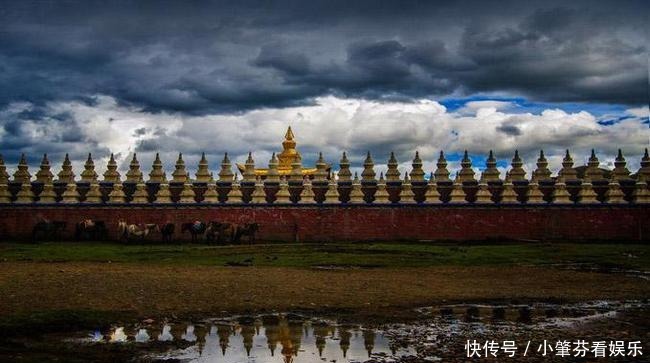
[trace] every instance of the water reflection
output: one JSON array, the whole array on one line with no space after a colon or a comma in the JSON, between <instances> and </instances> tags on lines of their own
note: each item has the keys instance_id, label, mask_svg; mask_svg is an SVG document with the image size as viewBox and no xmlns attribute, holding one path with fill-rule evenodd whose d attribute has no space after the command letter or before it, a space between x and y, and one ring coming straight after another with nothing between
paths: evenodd
<instances>
[{"instance_id":1,"label":"water reflection","mask_svg":"<svg viewBox=\"0 0 650 363\"><path fill-rule=\"evenodd\" d=\"M169 325L164 325L162 331L158 336L158 341L164 342L167 341L173 341L174 339L173 335L171 333L171 326Z\"/></svg>"},{"instance_id":2,"label":"water reflection","mask_svg":"<svg viewBox=\"0 0 650 363\"><path fill-rule=\"evenodd\" d=\"M146 329L140 328L134 338L135 342L140 343L147 343L150 339L150 337Z\"/></svg>"},{"instance_id":3,"label":"water reflection","mask_svg":"<svg viewBox=\"0 0 650 363\"><path fill-rule=\"evenodd\" d=\"M467 337L515 337L525 334L542 332L546 334L549 330L571 328L593 319L612 318L619 311L648 306L643 303L594 302L585 304L565 305L542 304L528 305L466 305L462 304L416 309L422 317L421 321L377 327L360 325L341 325L330 321L290 314L284 315L266 315L258 317L234 317L223 320L207 320L197 323L138 324L134 326L117 326L106 332L96 332L85 335L87 342L137 343L143 361L221 362L228 363L242 362L257 363L288 362L296 363L321 361L342 363L367 361L382 362L396 361L400 357L414 355L418 358L437 359L443 355L453 356L459 352L449 351L449 347L463 347L458 341L463 341ZM167 353L156 353L162 349L168 349Z\"/></svg>"},{"instance_id":4,"label":"water reflection","mask_svg":"<svg viewBox=\"0 0 650 363\"><path fill-rule=\"evenodd\" d=\"M135 328L132 338L126 335L124 327L115 327L110 334L108 342L121 342L152 343L151 335L159 342L195 343L185 347L159 355L148 357L159 360L176 359L188 362L287 362L295 363L321 361L352 362L364 361L376 355L384 357L397 357L414 354L413 350L406 347L399 348L392 346L382 330L369 327L337 325L329 322L308 320L304 321L292 320L282 316L269 316L251 321L213 321L202 324L163 324L162 328L154 326ZM99 336L91 335L91 341L101 341L103 337L98 331ZM161 329L159 334L155 336L156 329Z\"/></svg>"},{"instance_id":5,"label":"water reflection","mask_svg":"<svg viewBox=\"0 0 650 363\"><path fill-rule=\"evenodd\" d=\"M126 342L127 340L127 336L124 331L124 327L117 327L110 336L109 341L113 343L119 343Z\"/></svg>"}]
</instances>

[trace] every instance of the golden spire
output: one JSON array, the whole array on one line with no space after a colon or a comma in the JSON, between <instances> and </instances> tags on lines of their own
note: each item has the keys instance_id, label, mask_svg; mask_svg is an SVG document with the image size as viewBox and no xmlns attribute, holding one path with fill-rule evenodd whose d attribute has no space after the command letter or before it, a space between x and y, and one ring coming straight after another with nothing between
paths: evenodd
<instances>
[{"instance_id":1,"label":"golden spire","mask_svg":"<svg viewBox=\"0 0 650 363\"><path fill-rule=\"evenodd\" d=\"M289 126L285 134L285 140L282 142L283 150L278 156L280 168L291 168L291 165L295 158L299 154L296 149L296 142L294 139L294 135L290 126Z\"/></svg>"},{"instance_id":2,"label":"golden spire","mask_svg":"<svg viewBox=\"0 0 650 363\"><path fill-rule=\"evenodd\" d=\"M291 126L288 126L288 128L285 134L285 141L292 141L294 139L294 135L292 131Z\"/></svg>"}]
</instances>

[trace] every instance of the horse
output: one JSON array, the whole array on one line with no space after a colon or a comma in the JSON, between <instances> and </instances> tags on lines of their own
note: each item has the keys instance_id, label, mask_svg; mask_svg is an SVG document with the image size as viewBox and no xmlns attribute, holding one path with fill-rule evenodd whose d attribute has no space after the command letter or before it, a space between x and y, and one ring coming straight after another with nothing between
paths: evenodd
<instances>
[{"instance_id":1,"label":"horse","mask_svg":"<svg viewBox=\"0 0 650 363\"><path fill-rule=\"evenodd\" d=\"M162 236L162 242L172 242L172 238L175 230L175 226L173 223L167 222L160 227L160 231Z\"/></svg>"},{"instance_id":2,"label":"horse","mask_svg":"<svg viewBox=\"0 0 650 363\"><path fill-rule=\"evenodd\" d=\"M195 222L183 223L181 227L181 234L188 230L191 235L191 242L194 243L198 240L199 236L203 235L205 233L207 226L206 224L200 221L193 221Z\"/></svg>"},{"instance_id":3,"label":"horse","mask_svg":"<svg viewBox=\"0 0 650 363\"><path fill-rule=\"evenodd\" d=\"M131 240L132 237L139 237L140 241L144 241L146 236L153 232L160 232L160 227L156 224L142 224L138 225L134 224L128 224L123 220L118 220L118 228L120 235L120 239L127 241Z\"/></svg>"},{"instance_id":4,"label":"horse","mask_svg":"<svg viewBox=\"0 0 650 363\"><path fill-rule=\"evenodd\" d=\"M207 242L215 242L220 243L224 241L231 242L235 232L234 228L235 224L213 221L209 221L207 225L205 232L205 237Z\"/></svg>"},{"instance_id":5,"label":"horse","mask_svg":"<svg viewBox=\"0 0 650 363\"><path fill-rule=\"evenodd\" d=\"M213 242L219 238L219 234L221 227L222 223L213 221L209 221L207 225L205 232L205 238L208 243L209 243Z\"/></svg>"},{"instance_id":6,"label":"horse","mask_svg":"<svg viewBox=\"0 0 650 363\"><path fill-rule=\"evenodd\" d=\"M256 234L259 229L259 223L244 223L246 224L236 226L236 231L233 239L233 243L240 243L242 236L248 236L248 240L249 244L253 244L255 242L255 238Z\"/></svg>"},{"instance_id":7,"label":"horse","mask_svg":"<svg viewBox=\"0 0 650 363\"><path fill-rule=\"evenodd\" d=\"M42 219L35 224L32 231L32 239L35 243L39 236L43 239L54 239L58 240L61 239L61 232L65 230L66 226L66 222L62 221L51 221L44 219Z\"/></svg>"},{"instance_id":8,"label":"horse","mask_svg":"<svg viewBox=\"0 0 650 363\"><path fill-rule=\"evenodd\" d=\"M105 240L108 235L108 231L105 222L96 220L86 219L76 224L75 233L75 239L78 241L83 239L90 240Z\"/></svg>"}]
</instances>

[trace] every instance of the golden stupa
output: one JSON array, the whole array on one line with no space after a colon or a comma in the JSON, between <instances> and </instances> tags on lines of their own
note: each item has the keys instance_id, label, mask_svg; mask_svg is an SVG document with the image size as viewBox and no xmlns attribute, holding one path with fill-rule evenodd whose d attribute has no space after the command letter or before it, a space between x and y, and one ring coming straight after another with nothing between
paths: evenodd
<instances>
[{"instance_id":1,"label":"golden stupa","mask_svg":"<svg viewBox=\"0 0 650 363\"><path fill-rule=\"evenodd\" d=\"M284 140L282 143L283 151L277 154L278 164L278 174L281 176L289 176L292 169L292 163L294 163L297 158L302 159L301 154L297 151L295 137L290 126L289 126L285 134ZM312 178L317 169L315 168L306 168L302 167L302 175ZM255 168L255 175L259 176L263 179L265 178L268 172L268 168ZM245 170L245 165L238 163L236 165L239 171L243 174ZM329 164L327 168L328 173L330 169L330 165Z\"/></svg>"}]
</instances>

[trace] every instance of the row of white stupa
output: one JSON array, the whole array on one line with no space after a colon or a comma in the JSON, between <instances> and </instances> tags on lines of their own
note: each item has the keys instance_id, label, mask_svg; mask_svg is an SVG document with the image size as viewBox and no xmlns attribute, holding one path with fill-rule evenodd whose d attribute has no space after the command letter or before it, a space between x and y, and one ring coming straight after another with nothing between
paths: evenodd
<instances>
[{"instance_id":1,"label":"row of white stupa","mask_svg":"<svg viewBox=\"0 0 650 363\"><path fill-rule=\"evenodd\" d=\"M579 180L571 155L567 150L557 177L553 178L542 150L537 161L537 167L532 173L532 181L553 180ZM195 179L191 181L180 153L170 182L176 183L195 182L214 182L213 175L208 168L208 162L204 153L198 165ZM585 169L583 179L592 181L604 179L604 170L600 168L600 163L593 150ZM614 168L610 173L610 180L631 180L630 174L620 148L614 163ZM480 181L491 182L500 181L500 173L497 167L497 161L490 150L485 169L481 174ZM516 150L506 177L515 182L526 180L526 172L523 168L523 162ZM466 151L461 161L461 167L456 176L461 182L476 181L471 160ZM47 155L44 155L38 171L35 176L35 181L44 184L55 182ZM147 182L156 183L168 182L163 165L157 153ZM12 183L27 183L32 181L24 153L14 173ZM55 183L72 183L77 182L67 153ZM123 181L112 153L103 176L103 182L113 183ZM426 182L422 161L416 151L411 171L407 173L412 182ZM79 182L91 183L99 180L90 153L80 176ZM274 153L265 172L265 182L279 182L282 175L288 173L278 171L278 160ZM143 175L135 153L124 181L128 183L137 183L143 181ZM218 181L229 183L237 178L232 169L232 165L226 153L221 164ZM397 159L392 152L387 163L386 182L401 182ZM324 181L330 178L329 166L320 153L313 176L313 181ZM377 181L372 158L369 152L363 164L361 179L363 183ZM340 168L336 176L340 182L352 182L351 166L345 152L339 163ZM436 171L431 174L438 181L450 181L447 162L441 150ZM241 175L244 182L254 182L257 177L255 165L250 152ZM304 177L300 156L291 165L291 169L287 176L288 180L300 182ZM640 162L641 167L636 174L650 181L650 158L647 148ZM0 154L0 184L9 184L10 177Z\"/></svg>"},{"instance_id":2,"label":"row of white stupa","mask_svg":"<svg viewBox=\"0 0 650 363\"><path fill-rule=\"evenodd\" d=\"M14 176L14 181L22 184L14 199L7 186L8 180L4 163L0 163L0 203L54 203L59 199L62 204L81 203L103 203L102 195L90 154L81 181L88 181L90 186L83 199L77 188L69 159L66 155L62 171L58 174L59 182L67 180L65 191L58 197L55 191L47 157L44 158L35 180L43 182L43 187L37 197L34 193L24 156ZM446 161L442 152L437 164L438 168L427 181L417 151L412 170L401 179L397 161L391 152L386 178L381 174L374 191L372 204L391 203L386 182L400 181L399 202L405 204L416 203L411 182L427 182L424 203L442 203L437 183L450 180ZM340 203L339 182L351 182L348 204L365 204L361 182L368 181L376 182L373 162L369 153L365 161L361 181L355 172L353 179L349 168L350 164L344 152L337 178L328 178L327 165L321 155L316 165L313 182L328 182L324 203ZM267 203L267 184L279 185L274 203L291 203L291 196L287 179L277 173L277 157L273 156L269 165L267 177L263 182L256 174L253 159L249 153L242 180L254 182L254 189L250 203ZM556 179L552 194L552 204L573 204L565 182L579 179L568 150ZM627 203L619 182L623 180L632 181L620 149L605 194L605 203ZM578 192L578 203L585 204L599 203L591 181L605 179L593 150ZM501 189L499 204L519 203L513 181L526 181L521 158L516 153ZM529 205L547 203L539 187L539 181L553 180L542 151L532 178L527 186L526 200ZM494 203L488 182L500 180L496 162L491 151L480 179L474 203L487 204ZM647 181L650 176L650 158L646 149L631 195L631 203L643 204L650 203L650 194ZM469 157L466 152L461 163L462 169L457 173L447 203L456 204L467 203L463 182L475 180ZM135 189L128 203L137 204L149 203L149 195L135 154L126 180L136 183ZM288 177L289 181L296 182L302 186L298 203L316 203L311 179L302 177L301 159L297 158ZM231 185L227 195L226 203L243 203L240 181L232 172L230 163L226 153L219 176L219 181L230 181ZM112 204L126 203L127 199L113 156L103 180L114 183L106 202ZM149 181L160 181L160 187L154 196L153 203L172 203L172 196L158 154ZM194 186L189 179L180 155L172 181L182 182L183 186L178 203L197 203ZM197 181L207 181L207 188L200 203L219 203L217 188L207 168L207 161L203 155L197 173Z\"/></svg>"}]
</instances>

